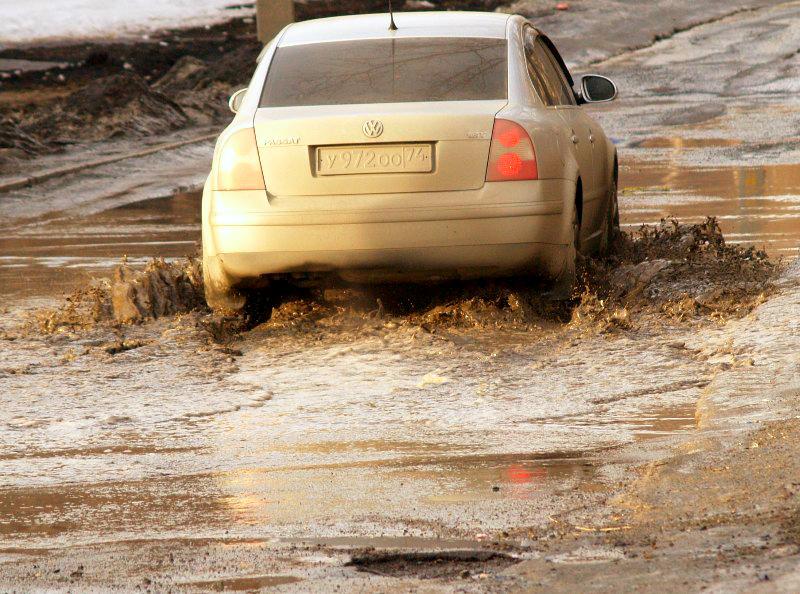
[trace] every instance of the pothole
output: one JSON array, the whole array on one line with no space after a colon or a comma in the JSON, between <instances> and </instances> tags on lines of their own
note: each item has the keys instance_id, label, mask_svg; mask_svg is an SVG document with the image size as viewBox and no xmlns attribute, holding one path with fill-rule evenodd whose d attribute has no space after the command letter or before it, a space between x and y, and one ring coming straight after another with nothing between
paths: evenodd
<instances>
[{"instance_id":1,"label":"pothole","mask_svg":"<svg viewBox=\"0 0 800 594\"><path fill-rule=\"evenodd\" d=\"M482 550L451 550L446 551L382 552L369 552L353 556L348 565L360 571L388 577L414 577L420 579L465 578L499 572L520 561L514 557L494 551Z\"/></svg>"}]
</instances>

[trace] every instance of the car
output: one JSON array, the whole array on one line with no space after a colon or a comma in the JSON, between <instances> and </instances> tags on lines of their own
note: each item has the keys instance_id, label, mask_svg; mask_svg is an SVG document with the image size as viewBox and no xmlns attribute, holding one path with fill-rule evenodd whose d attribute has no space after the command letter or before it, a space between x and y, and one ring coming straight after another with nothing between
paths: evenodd
<instances>
[{"instance_id":1,"label":"car","mask_svg":"<svg viewBox=\"0 0 800 594\"><path fill-rule=\"evenodd\" d=\"M219 137L202 199L203 268L207 303L216 311L234 312L243 308L248 296L276 279L306 282L330 275L359 283L412 282L527 274L548 277L557 286L572 286L578 256L605 250L619 226L617 195L618 162L615 147L581 105L613 100L618 92L613 82L599 75L583 75L577 86L552 40L519 15L472 12L421 12L335 17L291 24L263 48L249 86L230 97L234 119Z\"/></svg>"}]
</instances>

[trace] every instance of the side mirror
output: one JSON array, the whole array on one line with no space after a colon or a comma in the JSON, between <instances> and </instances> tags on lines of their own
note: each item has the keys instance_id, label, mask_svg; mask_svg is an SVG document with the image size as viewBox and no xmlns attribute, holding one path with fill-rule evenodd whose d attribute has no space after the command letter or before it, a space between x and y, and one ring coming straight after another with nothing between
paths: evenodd
<instances>
[{"instance_id":1,"label":"side mirror","mask_svg":"<svg viewBox=\"0 0 800 594\"><path fill-rule=\"evenodd\" d=\"M229 100L228 104L230 109L234 114L238 112L244 99L246 93L248 89L244 88L239 90L232 94Z\"/></svg>"},{"instance_id":2,"label":"side mirror","mask_svg":"<svg viewBox=\"0 0 800 594\"><path fill-rule=\"evenodd\" d=\"M580 98L582 99L581 103L599 103L613 101L617 96L617 87L610 79L599 75L590 74L582 77Z\"/></svg>"}]
</instances>

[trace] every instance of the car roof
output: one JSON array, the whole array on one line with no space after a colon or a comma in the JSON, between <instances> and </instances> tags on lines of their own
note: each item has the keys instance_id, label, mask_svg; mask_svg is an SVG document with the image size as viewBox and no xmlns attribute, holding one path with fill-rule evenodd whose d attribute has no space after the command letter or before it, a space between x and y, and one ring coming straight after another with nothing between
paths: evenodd
<instances>
[{"instance_id":1,"label":"car roof","mask_svg":"<svg viewBox=\"0 0 800 594\"><path fill-rule=\"evenodd\" d=\"M317 19L293 24L287 27L279 42L278 47L325 42L370 39L413 37L473 37L506 39L507 22L511 15L500 13L444 11L437 12L405 12L395 13L394 17L398 30L393 32L389 30L389 13L345 16Z\"/></svg>"}]
</instances>

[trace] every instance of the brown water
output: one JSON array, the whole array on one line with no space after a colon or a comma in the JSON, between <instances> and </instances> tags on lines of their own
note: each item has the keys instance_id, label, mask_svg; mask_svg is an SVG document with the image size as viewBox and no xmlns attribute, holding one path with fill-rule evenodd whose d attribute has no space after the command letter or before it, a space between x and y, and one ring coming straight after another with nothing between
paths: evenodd
<instances>
[{"instance_id":1,"label":"brown water","mask_svg":"<svg viewBox=\"0 0 800 594\"><path fill-rule=\"evenodd\" d=\"M124 255L134 264L141 264L153 257L176 258L195 253L198 249L200 233L200 192L180 192L173 195L124 205L84 216L52 214L30 221L9 225L0 236L0 294L13 300L29 297L66 294L95 277L109 276Z\"/></svg>"},{"instance_id":2,"label":"brown water","mask_svg":"<svg viewBox=\"0 0 800 594\"><path fill-rule=\"evenodd\" d=\"M499 510L528 503L539 505L548 500L554 487L591 491L601 488L597 474L601 452L575 451L540 453L469 453L466 444L433 443L423 440L403 442L375 440L343 441L318 441L313 432L289 449L279 443L260 442L258 436L264 432L252 425L272 425L282 417L280 411L255 410L239 418L237 434L229 434L225 417L218 417L210 440L200 436L197 447L144 447L144 435L128 435L129 445L114 447L107 437L108 447L91 447L32 452L0 460L0 464L40 466L42 472L52 472L53 465L87 469L106 480L0 489L0 542L10 546L18 537L32 543L41 538L73 540L100 534L121 536L156 531L179 537L185 534L207 534L211 531L242 535L264 524L294 526L329 518L381 513L390 502L444 511L448 505L487 504ZM684 404L611 417L603 410L587 415L581 424L588 432L609 429L638 441L693 430L694 405ZM152 462L170 460L176 465L191 458L218 469L169 475L149 467ZM544 430L567 435L571 431L568 423L555 421ZM239 441L247 439L247 456L227 454L243 446ZM135 476L145 472L150 478L111 480L111 475ZM170 430L159 439L172 440L176 431ZM366 425L378 419L363 418L359 423ZM155 425L145 432L163 432ZM351 433L364 433L354 425Z\"/></svg>"},{"instance_id":3,"label":"brown water","mask_svg":"<svg viewBox=\"0 0 800 594\"><path fill-rule=\"evenodd\" d=\"M667 161L653 162L627 161L623 159L620 174L620 199L621 221L629 229L665 218L674 217L683 222L698 222L709 216L717 217L727 241L755 246L774 255L795 256L800 244L800 165L776 165L713 167L688 167L680 163Z\"/></svg>"}]
</instances>

